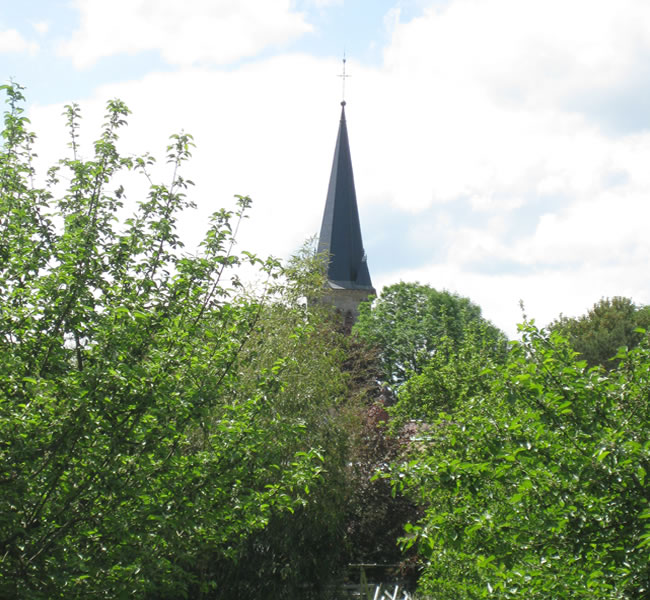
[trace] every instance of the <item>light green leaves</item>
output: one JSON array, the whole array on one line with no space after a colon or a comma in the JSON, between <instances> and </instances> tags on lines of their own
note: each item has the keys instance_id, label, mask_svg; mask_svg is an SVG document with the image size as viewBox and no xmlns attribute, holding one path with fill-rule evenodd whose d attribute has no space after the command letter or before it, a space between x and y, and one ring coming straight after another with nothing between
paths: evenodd
<instances>
[{"instance_id":1,"label":"light green leaves","mask_svg":"<svg viewBox=\"0 0 650 600\"><path fill-rule=\"evenodd\" d=\"M599 369L588 369L560 335L549 336L527 323L522 328L522 342L513 345L507 363L484 372L486 379L466 394L457 394L451 409L442 414L434 409L420 416L426 444L412 442L407 461L396 466L395 483L425 502L426 517L407 535L406 544L412 544L415 531L426 563L420 589L436 598L477 598L491 596L502 598L645 598L648 589L650 560L647 499L648 439L650 435L650 349L644 344L633 350L619 353L620 364L606 375ZM426 395L418 399L416 393L439 389L449 370L433 367L433 363L405 386L397 406L432 406ZM480 367L462 368L463 357L456 356L455 372L480 372Z\"/></svg>"},{"instance_id":2,"label":"light green leaves","mask_svg":"<svg viewBox=\"0 0 650 600\"><path fill-rule=\"evenodd\" d=\"M167 185L152 180L152 156L122 157L117 147L129 110L120 100L110 100L101 133L87 161L79 147L80 109L75 104L65 108L72 154L51 171L45 190L33 187L30 134L21 104L24 99L19 85L2 86L8 101L0 150L0 596L21 599L149 597L196 597L216 587L214 581L237 572L246 556L255 556L269 526L288 529L290 512L296 523L312 523L315 539L333 524L319 525L313 498L319 496L327 507L338 501L342 490L329 499L323 489L339 479L345 462L337 419L322 420L341 394L340 356L328 345L333 338L317 334L311 315L293 301L295 279L275 288L273 298L246 297L235 275L242 261L261 268L271 280L283 281L280 264L235 251L237 229L252 201L238 196L236 209L215 211L199 255L184 255L176 227L179 213L193 206L186 194L193 184L181 174L194 142L186 132L172 136L166 155L171 176ZM132 169L147 180L148 194L138 204L122 207L129 195L119 174ZM289 546L287 537L276 536L278 553L267 560L274 569ZM121 207L132 212L122 223L115 217ZM307 561L296 552L293 565Z\"/></svg>"}]
</instances>

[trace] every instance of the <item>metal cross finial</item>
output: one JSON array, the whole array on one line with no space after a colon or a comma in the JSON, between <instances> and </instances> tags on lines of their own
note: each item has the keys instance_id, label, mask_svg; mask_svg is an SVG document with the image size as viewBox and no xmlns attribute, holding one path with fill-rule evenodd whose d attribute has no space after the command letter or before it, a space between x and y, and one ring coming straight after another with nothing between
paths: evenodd
<instances>
[{"instance_id":1,"label":"metal cross finial","mask_svg":"<svg viewBox=\"0 0 650 600\"><path fill-rule=\"evenodd\" d=\"M343 65L342 70L342 74L338 75L338 76L342 78L342 105L345 105L345 80L350 77L350 75L346 73L346 60L345 51L344 54L342 61Z\"/></svg>"}]
</instances>

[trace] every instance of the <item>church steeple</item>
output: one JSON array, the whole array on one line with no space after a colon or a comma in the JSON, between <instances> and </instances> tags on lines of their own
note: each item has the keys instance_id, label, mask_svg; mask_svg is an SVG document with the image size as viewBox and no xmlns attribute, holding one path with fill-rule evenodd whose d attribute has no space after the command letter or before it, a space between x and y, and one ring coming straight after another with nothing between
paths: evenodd
<instances>
[{"instance_id":1,"label":"church steeple","mask_svg":"<svg viewBox=\"0 0 650 600\"><path fill-rule=\"evenodd\" d=\"M342 101L341 117L326 202L319 239L318 252L327 252L330 258L327 270L328 287L332 290L327 299L354 321L359 303L375 293L371 280L362 240L345 113L345 101Z\"/></svg>"}]
</instances>

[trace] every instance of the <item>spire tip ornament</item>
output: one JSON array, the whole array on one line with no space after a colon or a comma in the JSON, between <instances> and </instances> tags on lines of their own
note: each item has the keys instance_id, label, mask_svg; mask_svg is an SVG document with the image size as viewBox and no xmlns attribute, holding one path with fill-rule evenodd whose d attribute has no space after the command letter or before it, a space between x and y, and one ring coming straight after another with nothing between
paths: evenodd
<instances>
[{"instance_id":1,"label":"spire tip ornament","mask_svg":"<svg viewBox=\"0 0 650 600\"><path fill-rule=\"evenodd\" d=\"M342 97L341 106L346 106L345 95L345 80L351 76L346 73L346 56L344 51L342 62L343 64L342 73L337 76L342 77Z\"/></svg>"}]
</instances>

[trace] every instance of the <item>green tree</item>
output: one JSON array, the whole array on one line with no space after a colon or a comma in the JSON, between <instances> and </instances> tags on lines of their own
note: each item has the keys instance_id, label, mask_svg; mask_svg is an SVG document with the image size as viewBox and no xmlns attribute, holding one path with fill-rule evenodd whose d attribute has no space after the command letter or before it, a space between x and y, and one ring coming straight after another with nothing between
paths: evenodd
<instances>
[{"instance_id":1,"label":"green tree","mask_svg":"<svg viewBox=\"0 0 650 600\"><path fill-rule=\"evenodd\" d=\"M634 348L645 335L637 330L650 328L650 306L636 306L631 299L623 297L602 298L586 314L576 318L561 316L548 327L558 332L568 339L573 347L587 362L589 366L600 365L608 369L616 365L616 354L620 347Z\"/></svg>"},{"instance_id":2,"label":"green tree","mask_svg":"<svg viewBox=\"0 0 650 600\"><path fill-rule=\"evenodd\" d=\"M505 343L495 353L494 332L490 325L485 323L472 323L467 326L463 335L459 342L454 342L449 336L443 336L439 341L435 352L418 374L413 374L398 391L398 401L390 410L394 430L412 421L425 422L436 419L440 413L450 413L474 396L486 393L489 389L486 373L490 373L507 359Z\"/></svg>"},{"instance_id":3,"label":"green tree","mask_svg":"<svg viewBox=\"0 0 650 600\"><path fill-rule=\"evenodd\" d=\"M481 316L481 309L467 298L445 291L438 291L426 285L401 282L385 288L380 297L371 303L363 303L360 307L360 314L353 331L370 344L378 348L384 379L392 387L397 388L413 374L419 373L437 351L443 338L448 338L455 346L462 340L467 325L471 323L481 324L485 335L497 354L505 349L505 336Z\"/></svg>"},{"instance_id":4,"label":"green tree","mask_svg":"<svg viewBox=\"0 0 650 600\"><path fill-rule=\"evenodd\" d=\"M472 364L458 369L475 373L469 394L455 379L456 371L424 372L421 377L447 378L446 388L462 390L442 412L437 402L414 433L407 457L394 467L394 484L413 494L426 508L424 519L408 528L405 545L417 544L425 568L419 583L421 591L436 598L470 599L491 597L543 599L560 598L640 599L648 597L650 581L649 473L650 463L650 350L645 342L631 351L620 350L617 365L605 377L601 369L588 367L557 332L550 335L525 324L520 342L514 344L506 364L498 367L477 354L458 357ZM422 382L408 394L427 390Z\"/></svg>"},{"instance_id":5,"label":"green tree","mask_svg":"<svg viewBox=\"0 0 650 600\"><path fill-rule=\"evenodd\" d=\"M185 254L174 227L179 212L193 205L186 195L192 183L181 176L182 164L189 158L193 140L188 134L173 135L166 157L173 175L168 186L151 181L152 157L127 158L117 152L118 133L129 111L121 101L109 101L105 123L90 160L78 158L79 107L67 106L71 156L49 171L45 188L38 187L32 162L34 135L28 131L20 86L2 86L8 99L0 150L0 596L10 598L217 598L228 578L251 553L251 544L276 523L289 523L288 515L304 512L306 521L316 522L317 501L329 486L331 508L338 498L333 481L345 461L336 419L327 419L342 389L338 359L318 330L318 317L300 305L291 282L259 299L242 294L236 275L239 264L249 262L266 272L273 282L281 275L277 263L231 252L238 225L251 201L240 197L236 211L217 210L197 254ZM133 169L149 180L149 192L125 221L116 220L127 192L120 184L120 173ZM236 597L259 597L257 582ZM305 369L314 376L303 383Z\"/></svg>"},{"instance_id":6,"label":"green tree","mask_svg":"<svg viewBox=\"0 0 650 600\"><path fill-rule=\"evenodd\" d=\"M209 555L202 558L211 579L221 582L213 597L230 600L266 598L321 598L345 564L345 508L349 494L349 419L341 407L347 405L348 386L341 367L344 360L344 339L330 327L328 310L319 303L308 307L304 298L314 298L324 290L318 259L307 245L285 268L283 278L274 282L262 307L259 320L238 357L238 385L233 391L234 402L245 401L258 387L260 373L275 370L280 374L280 384L269 399L265 413L261 417L266 437L275 441L261 449L272 464L283 465L298 453L317 447L323 460L319 476L301 490L301 502L287 510L282 506L271 507L267 525L249 535L238 551L236 560ZM291 470L291 464L281 467Z\"/></svg>"}]
</instances>

